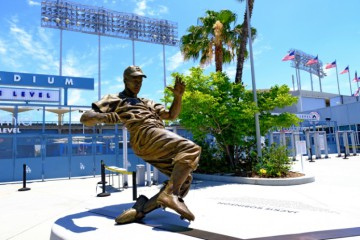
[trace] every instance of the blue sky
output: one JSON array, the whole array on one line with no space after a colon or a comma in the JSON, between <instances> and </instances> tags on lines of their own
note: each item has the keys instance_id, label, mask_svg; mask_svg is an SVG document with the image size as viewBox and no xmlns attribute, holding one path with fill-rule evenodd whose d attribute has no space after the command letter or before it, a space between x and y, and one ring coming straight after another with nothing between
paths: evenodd
<instances>
[{"instance_id":1,"label":"blue sky","mask_svg":"<svg viewBox=\"0 0 360 240\"><path fill-rule=\"evenodd\" d=\"M356 0L315 0L255 0L252 22L252 26L258 30L258 36L253 44L255 76L257 89L269 88L274 85L286 84L292 89L292 77L296 71L290 67L290 62L280 61L291 48L302 50L308 54L317 55L324 64L337 60L339 74L349 64L352 79L356 70L360 71L358 40L360 36L360 26L357 18L360 7L360 1ZM0 71L58 75L59 71L60 30L41 27L40 18L41 5L39 0L9 0L0 2ZM189 26L197 24L197 18L205 15L206 10L217 10L228 9L238 14L238 23L242 22L245 4L235 0L218 1L214 0L107 0L103 1L93 0L73 1L86 5L102 7L116 11L132 13L152 18L166 19L178 23L178 32L179 38L186 33ZM95 78L95 91L69 90L69 104L87 106L98 99L97 85L98 73L98 36L68 31L63 31L63 75ZM132 63L132 43L128 40L116 38L101 37L101 95L118 92L123 89L122 71ZM163 45L135 42L136 65L140 65L148 77L144 82L140 96L158 100L162 98L164 86L163 63ZM186 73L189 68L199 64L193 61L184 62L178 47L166 46L165 51L167 83L171 80L170 75L173 71ZM322 81L322 90L325 92L338 93L335 68L326 70L327 76ZM341 94L350 95L348 74L339 75ZM243 80L249 90L252 86L249 60L245 64ZM301 72L302 89L311 90L309 73ZM230 77L234 78L236 63L225 65L224 69ZM318 78L313 76L315 92L320 90ZM215 64L206 67L207 71L214 71ZM356 83L352 83L352 90L356 91Z\"/></svg>"}]
</instances>

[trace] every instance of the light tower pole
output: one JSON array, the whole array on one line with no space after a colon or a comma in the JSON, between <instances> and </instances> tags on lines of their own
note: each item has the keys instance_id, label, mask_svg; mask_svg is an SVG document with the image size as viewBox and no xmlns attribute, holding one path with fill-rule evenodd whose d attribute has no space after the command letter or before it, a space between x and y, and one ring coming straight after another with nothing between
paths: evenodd
<instances>
[{"instance_id":1,"label":"light tower pole","mask_svg":"<svg viewBox=\"0 0 360 240\"><path fill-rule=\"evenodd\" d=\"M254 67L253 53L252 48L252 42L251 27L249 9L249 5L248 0L246 0L246 12L248 24L248 30L249 50L250 55L251 71L252 81L253 97L256 107L258 107L257 95L256 88L255 74ZM256 139L257 151L258 157L262 157L261 138L260 128L259 119L259 114L257 111L254 116L255 118Z\"/></svg>"}]
</instances>

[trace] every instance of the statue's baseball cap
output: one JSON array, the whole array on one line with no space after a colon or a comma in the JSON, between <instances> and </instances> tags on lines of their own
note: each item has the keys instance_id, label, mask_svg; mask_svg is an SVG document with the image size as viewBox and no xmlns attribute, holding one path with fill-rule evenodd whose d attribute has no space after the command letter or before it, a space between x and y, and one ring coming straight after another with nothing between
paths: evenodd
<instances>
[{"instance_id":1,"label":"statue's baseball cap","mask_svg":"<svg viewBox=\"0 0 360 240\"><path fill-rule=\"evenodd\" d=\"M127 77L141 76L146 78L146 76L143 72L141 68L138 66L131 66L127 67L124 71L124 78Z\"/></svg>"}]
</instances>

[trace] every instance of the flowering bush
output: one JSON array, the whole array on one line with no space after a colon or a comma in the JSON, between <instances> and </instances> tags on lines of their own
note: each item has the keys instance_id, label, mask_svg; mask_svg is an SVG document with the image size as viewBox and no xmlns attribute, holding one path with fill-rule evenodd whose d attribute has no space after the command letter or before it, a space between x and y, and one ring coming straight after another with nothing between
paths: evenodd
<instances>
[{"instance_id":1,"label":"flowering bush","mask_svg":"<svg viewBox=\"0 0 360 240\"><path fill-rule=\"evenodd\" d=\"M259 171L260 175L265 176L266 176L267 171L265 170L267 169L262 168L261 167Z\"/></svg>"},{"instance_id":2,"label":"flowering bush","mask_svg":"<svg viewBox=\"0 0 360 240\"><path fill-rule=\"evenodd\" d=\"M259 176L266 177L285 177L291 168L292 160L288 156L288 152L285 146L277 146L274 144L269 147L263 149L262 153L262 157L259 162L255 165L255 171Z\"/></svg>"}]
</instances>

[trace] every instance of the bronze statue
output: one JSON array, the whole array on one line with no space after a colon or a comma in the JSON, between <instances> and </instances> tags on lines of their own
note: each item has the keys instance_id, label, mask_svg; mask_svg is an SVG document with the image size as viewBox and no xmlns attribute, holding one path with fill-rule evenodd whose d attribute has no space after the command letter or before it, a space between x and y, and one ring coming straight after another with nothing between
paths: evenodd
<instances>
[{"instance_id":1,"label":"bronze statue","mask_svg":"<svg viewBox=\"0 0 360 240\"><path fill-rule=\"evenodd\" d=\"M147 99L137 97L142 85L143 80L146 76L139 66L130 66L124 70L124 76L125 90L119 93L106 95L99 101L92 104L92 109L84 113L81 117L80 121L87 126L93 126L98 123L123 123L130 133L130 143L134 152L145 161L156 167L159 171L170 177L169 181L165 182L159 193L149 199L143 195L139 196L133 207L125 211L117 217L115 221L120 224L132 222L142 219L148 213L160 207L168 207L176 211L181 217L191 221L195 219L194 215L190 211L185 204L183 199L187 194L190 188L192 177L191 173L197 168L201 151L200 147L191 141L165 129L163 120L175 120L181 111L181 106L182 96L185 90L185 85L180 77L176 77L174 88L168 87L174 95L174 99L169 110L162 105Z\"/></svg>"}]
</instances>

